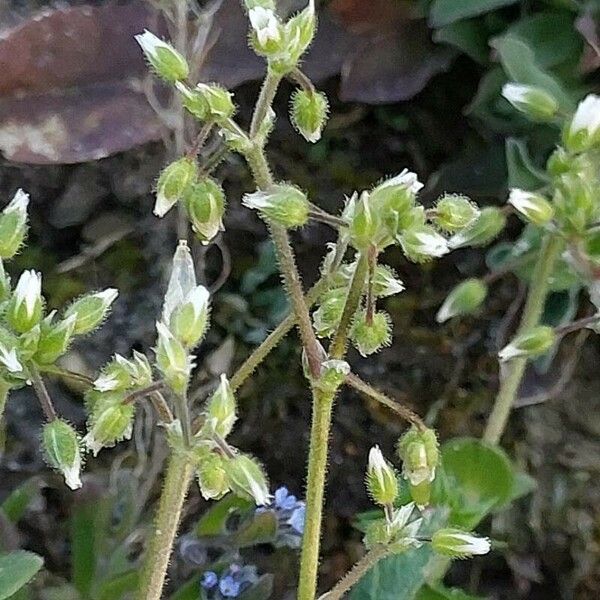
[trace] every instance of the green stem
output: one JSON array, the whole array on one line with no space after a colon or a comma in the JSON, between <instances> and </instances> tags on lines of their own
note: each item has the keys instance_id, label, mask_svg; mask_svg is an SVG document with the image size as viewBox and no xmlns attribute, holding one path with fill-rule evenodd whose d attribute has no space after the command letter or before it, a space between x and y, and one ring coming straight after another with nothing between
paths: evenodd
<instances>
[{"instance_id":1,"label":"green stem","mask_svg":"<svg viewBox=\"0 0 600 600\"><path fill-rule=\"evenodd\" d=\"M539 323L544 307L548 291L550 278L562 246L562 239L555 234L549 232L544 239L530 284L526 303L518 330L517 335L526 332ZM494 444L498 444L506 426L507 421L525 371L527 357L521 357L510 361L506 367L507 371L503 379L483 436L484 441Z\"/></svg>"},{"instance_id":2,"label":"green stem","mask_svg":"<svg viewBox=\"0 0 600 600\"><path fill-rule=\"evenodd\" d=\"M348 336L348 332L353 318L359 306L363 293L365 280L368 270L368 258L367 253L361 253L359 257L349 289L341 319L329 349L329 356L334 359L339 359L343 357L345 353Z\"/></svg>"},{"instance_id":3,"label":"green stem","mask_svg":"<svg viewBox=\"0 0 600 600\"><path fill-rule=\"evenodd\" d=\"M166 473L165 479L152 538L147 546L145 560L141 574L137 596L137 600L160 600L174 541L179 525L183 505L193 476L194 468L188 457L184 454L173 453L170 458Z\"/></svg>"},{"instance_id":4,"label":"green stem","mask_svg":"<svg viewBox=\"0 0 600 600\"><path fill-rule=\"evenodd\" d=\"M37 396L47 421L51 422L57 419L58 417L51 398L43 380L37 368L33 365L29 365L29 369L32 385Z\"/></svg>"},{"instance_id":5,"label":"green stem","mask_svg":"<svg viewBox=\"0 0 600 600\"><path fill-rule=\"evenodd\" d=\"M88 387L94 386L94 379L83 374L68 370L69 369L64 369L55 365L45 365L39 367L39 371L67 379L70 379Z\"/></svg>"},{"instance_id":6,"label":"green stem","mask_svg":"<svg viewBox=\"0 0 600 600\"><path fill-rule=\"evenodd\" d=\"M266 116L268 111L272 104L281 81L282 77L268 68L256 105L253 115L250 127L250 138L254 139L259 131L260 127Z\"/></svg>"},{"instance_id":7,"label":"green stem","mask_svg":"<svg viewBox=\"0 0 600 600\"><path fill-rule=\"evenodd\" d=\"M306 519L302 542L302 548L298 591L296 600L314 600L316 595L320 540L329 439L333 402L333 396L315 390L313 398L312 419L309 452L306 500Z\"/></svg>"},{"instance_id":8,"label":"green stem","mask_svg":"<svg viewBox=\"0 0 600 600\"><path fill-rule=\"evenodd\" d=\"M365 554L362 559L355 564L352 568L330 591L319 598L319 600L338 600L344 596L378 561L390 554L389 548L382 545L374 547ZM397 594L400 595L400 589Z\"/></svg>"},{"instance_id":9,"label":"green stem","mask_svg":"<svg viewBox=\"0 0 600 600\"><path fill-rule=\"evenodd\" d=\"M176 417L180 420L184 443L189 448L192 444L191 421L187 397L187 390L181 394L175 393L174 396L174 405Z\"/></svg>"}]
</instances>

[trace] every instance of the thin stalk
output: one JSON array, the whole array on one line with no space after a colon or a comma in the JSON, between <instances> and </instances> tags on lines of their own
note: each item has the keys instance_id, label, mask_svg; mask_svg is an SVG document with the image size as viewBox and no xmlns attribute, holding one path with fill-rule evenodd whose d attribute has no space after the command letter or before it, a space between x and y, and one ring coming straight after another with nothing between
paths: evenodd
<instances>
[{"instance_id":1,"label":"thin stalk","mask_svg":"<svg viewBox=\"0 0 600 600\"><path fill-rule=\"evenodd\" d=\"M378 561L390 554L389 548L382 545L374 547L365 554L362 559L355 564L352 568L330 591L319 598L319 600L338 600L344 596ZM400 590L397 591L400 595Z\"/></svg>"},{"instance_id":2,"label":"thin stalk","mask_svg":"<svg viewBox=\"0 0 600 600\"><path fill-rule=\"evenodd\" d=\"M306 500L306 519L302 542L302 549L297 600L313 600L316 596L320 541L325 484L326 470L333 403L334 396L315 391L313 398L312 417L309 452Z\"/></svg>"},{"instance_id":3,"label":"thin stalk","mask_svg":"<svg viewBox=\"0 0 600 600\"><path fill-rule=\"evenodd\" d=\"M162 422L168 424L172 423L174 419L173 415L164 397L160 391L155 391L150 394L150 400L154 408Z\"/></svg>"},{"instance_id":4,"label":"thin stalk","mask_svg":"<svg viewBox=\"0 0 600 600\"><path fill-rule=\"evenodd\" d=\"M194 472L194 467L185 454L172 453L168 465L153 534L146 549L145 561L140 576L137 600L160 600L174 541L179 525L182 509Z\"/></svg>"},{"instance_id":5,"label":"thin stalk","mask_svg":"<svg viewBox=\"0 0 600 600\"><path fill-rule=\"evenodd\" d=\"M585 317L574 321L570 323L555 328L555 332L557 336L562 336L582 329L587 328L591 325L597 325L600 321L600 316L596 315Z\"/></svg>"},{"instance_id":6,"label":"thin stalk","mask_svg":"<svg viewBox=\"0 0 600 600\"><path fill-rule=\"evenodd\" d=\"M132 404L139 400L144 398L148 396L157 391L162 391L165 387L165 383L162 381L157 381L141 389L132 392L125 397L122 402L124 404Z\"/></svg>"},{"instance_id":7,"label":"thin stalk","mask_svg":"<svg viewBox=\"0 0 600 600\"><path fill-rule=\"evenodd\" d=\"M254 140L266 116L268 111L272 104L282 78L281 76L273 72L268 68L254 111L250 127L250 138Z\"/></svg>"},{"instance_id":8,"label":"thin stalk","mask_svg":"<svg viewBox=\"0 0 600 600\"><path fill-rule=\"evenodd\" d=\"M361 253L358 260L349 289L341 319L333 339L329 348L329 354L332 359L339 359L343 357L345 353L347 342L349 329L353 318L358 308L363 293L365 280L368 270L368 257L366 253Z\"/></svg>"},{"instance_id":9,"label":"thin stalk","mask_svg":"<svg viewBox=\"0 0 600 600\"><path fill-rule=\"evenodd\" d=\"M548 233L543 242L529 288L527 299L518 330L517 335L526 332L539 323L543 310L548 292L550 277L562 246L562 239L554 233ZM506 426L507 421L525 371L527 361L527 357L519 357L509 362L506 367L507 371L503 379L484 433L483 440L492 444L498 444Z\"/></svg>"},{"instance_id":10,"label":"thin stalk","mask_svg":"<svg viewBox=\"0 0 600 600\"><path fill-rule=\"evenodd\" d=\"M180 394L174 394L174 405L176 417L180 420L184 443L189 448L192 444L191 421L189 409L188 405L187 392Z\"/></svg>"},{"instance_id":11,"label":"thin stalk","mask_svg":"<svg viewBox=\"0 0 600 600\"><path fill-rule=\"evenodd\" d=\"M44 382L39 372L35 366L30 365L29 371L30 371L31 382L47 421L51 422L57 419L58 417L51 398L48 392Z\"/></svg>"},{"instance_id":12,"label":"thin stalk","mask_svg":"<svg viewBox=\"0 0 600 600\"><path fill-rule=\"evenodd\" d=\"M368 397L388 407L406 421L414 425L422 431L427 428L420 416L410 409L402 404L396 401L374 388L355 374L351 374L346 377L345 384Z\"/></svg>"},{"instance_id":13,"label":"thin stalk","mask_svg":"<svg viewBox=\"0 0 600 600\"><path fill-rule=\"evenodd\" d=\"M94 379L83 374L72 371L53 365L46 365L38 368L40 371L49 374L79 382L83 385L91 387L94 383Z\"/></svg>"}]
</instances>

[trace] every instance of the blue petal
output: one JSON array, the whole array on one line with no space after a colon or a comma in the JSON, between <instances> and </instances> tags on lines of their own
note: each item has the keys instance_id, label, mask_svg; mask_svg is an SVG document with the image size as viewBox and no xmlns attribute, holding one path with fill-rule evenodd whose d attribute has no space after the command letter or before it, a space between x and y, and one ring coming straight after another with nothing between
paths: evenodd
<instances>
[{"instance_id":1,"label":"blue petal","mask_svg":"<svg viewBox=\"0 0 600 600\"><path fill-rule=\"evenodd\" d=\"M276 507L281 508L283 503L285 502L288 497L289 493L287 487L283 486L277 489L274 494L274 502Z\"/></svg>"},{"instance_id":2,"label":"blue petal","mask_svg":"<svg viewBox=\"0 0 600 600\"><path fill-rule=\"evenodd\" d=\"M295 509L290 517L287 522L297 533L301 534L304 532L305 516L305 505L301 504Z\"/></svg>"},{"instance_id":3,"label":"blue petal","mask_svg":"<svg viewBox=\"0 0 600 600\"><path fill-rule=\"evenodd\" d=\"M239 595L240 591L240 583L235 580L232 576L229 575L222 578L219 583L219 589L221 593L224 597L235 597Z\"/></svg>"},{"instance_id":4,"label":"blue petal","mask_svg":"<svg viewBox=\"0 0 600 600\"><path fill-rule=\"evenodd\" d=\"M203 573L201 580L201 586L205 589L212 589L217 585L218 581L218 577L216 573L212 571L207 571Z\"/></svg>"}]
</instances>

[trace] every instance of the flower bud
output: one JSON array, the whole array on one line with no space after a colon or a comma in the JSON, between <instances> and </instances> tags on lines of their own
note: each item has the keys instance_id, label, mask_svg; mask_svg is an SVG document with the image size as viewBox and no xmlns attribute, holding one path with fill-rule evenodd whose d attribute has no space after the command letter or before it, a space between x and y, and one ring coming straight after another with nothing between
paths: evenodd
<instances>
[{"instance_id":1,"label":"flower bud","mask_svg":"<svg viewBox=\"0 0 600 600\"><path fill-rule=\"evenodd\" d=\"M0 341L0 368L11 374L17 374L23 372L23 366L16 347L17 343L17 340L12 340L10 334L6 331L6 336L2 334Z\"/></svg>"},{"instance_id":2,"label":"flower bud","mask_svg":"<svg viewBox=\"0 0 600 600\"><path fill-rule=\"evenodd\" d=\"M365 250L377 242L381 234L380 221L377 213L373 210L374 206L367 192L363 192L356 203L353 212L349 227L349 232L351 244L358 250Z\"/></svg>"},{"instance_id":3,"label":"flower bud","mask_svg":"<svg viewBox=\"0 0 600 600\"><path fill-rule=\"evenodd\" d=\"M314 143L319 140L327 119L329 106L327 98L325 94L320 92L299 89L294 92L292 98L290 115L292 123L299 133L308 141Z\"/></svg>"},{"instance_id":4,"label":"flower bud","mask_svg":"<svg viewBox=\"0 0 600 600\"><path fill-rule=\"evenodd\" d=\"M435 215L432 220L440 229L449 233L454 233L466 227L476 219L480 213L479 208L467 197L463 195L453 194L444 194L437 202L435 209Z\"/></svg>"},{"instance_id":5,"label":"flower bud","mask_svg":"<svg viewBox=\"0 0 600 600\"><path fill-rule=\"evenodd\" d=\"M356 315L351 331L350 336L355 346L361 355L365 357L377 351L383 347L391 345L391 320L387 312L382 311L378 311L374 313L370 321L367 317L366 311L363 310Z\"/></svg>"},{"instance_id":6,"label":"flower bud","mask_svg":"<svg viewBox=\"0 0 600 600\"><path fill-rule=\"evenodd\" d=\"M404 199L408 194L414 201L414 196L423 188L423 184L418 180L418 176L413 172L404 169L401 173L384 181L375 187L371 192L372 201L376 204L385 204L390 203L396 207L399 202L403 207L404 203Z\"/></svg>"},{"instance_id":7,"label":"flower bud","mask_svg":"<svg viewBox=\"0 0 600 600\"><path fill-rule=\"evenodd\" d=\"M447 240L442 236L432 227L428 225L418 225L403 232L399 237L400 244L406 257L413 262L421 263L444 255L449 252Z\"/></svg>"},{"instance_id":8,"label":"flower bud","mask_svg":"<svg viewBox=\"0 0 600 600\"><path fill-rule=\"evenodd\" d=\"M388 506L393 504L398 494L398 484L396 474L393 468L384 458L378 446L373 446L369 453L366 482L368 491L374 502L382 506Z\"/></svg>"},{"instance_id":9,"label":"flower bud","mask_svg":"<svg viewBox=\"0 0 600 600\"><path fill-rule=\"evenodd\" d=\"M439 310L436 316L436 322L442 323L456 316L460 316L470 314L474 312L482 305L486 298L488 289L486 284L481 279L471 278L462 282L453 289L448 295Z\"/></svg>"},{"instance_id":10,"label":"flower bud","mask_svg":"<svg viewBox=\"0 0 600 600\"><path fill-rule=\"evenodd\" d=\"M553 119L557 114L559 107L557 100L549 93L540 87L510 82L504 85L502 89L502 95L519 111L534 120L541 121L547 121Z\"/></svg>"},{"instance_id":11,"label":"flower bud","mask_svg":"<svg viewBox=\"0 0 600 600\"><path fill-rule=\"evenodd\" d=\"M42 435L42 443L45 456L50 466L54 468L63 474L67 486L73 490L78 489L82 487L80 476L81 465L80 444L79 437L73 427L61 419L56 419L44 425Z\"/></svg>"},{"instance_id":12,"label":"flower bud","mask_svg":"<svg viewBox=\"0 0 600 600\"><path fill-rule=\"evenodd\" d=\"M100 292L84 295L73 303L65 312L65 319L74 315L76 320L74 330L74 335L83 335L89 333L99 327L105 319L112 304L118 296L118 290L112 288L108 288Z\"/></svg>"},{"instance_id":13,"label":"flower bud","mask_svg":"<svg viewBox=\"0 0 600 600\"><path fill-rule=\"evenodd\" d=\"M26 361L30 360L33 357L37 350L40 338L41 332L40 324L38 324L19 336L19 346L20 356Z\"/></svg>"},{"instance_id":14,"label":"flower bud","mask_svg":"<svg viewBox=\"0 0 600 600\"><path fill-rule=\"evenodd\" d=\"M243 203L246 207L258 210L268 221L272 221L287 228L294 228L302 226L308 221L309 211L309 202L307 197L300 189L288 184L277 184L264 191L260 190L244 196Z\"/></svg>"},{"instance_id":15,"label":"flower bud","mask_svg":"<svg viewBox=\"0 0 600 600\"><path fill-rule=\"evenodd\" d=\"M157 345L155 349L156 357L156 364L163 376L167 384L174 392L181 395L186 390L193 363L186 350L182 344L162 322L157 322L156 326L158 334L158 338Z\"/></svg>"},{"instance_id":16,"label":"flower bud","mask_svg":"<svg viewBox=\"0 0 600 600\"><path fill-rule=\"evenodd\" d=\"M189 74L189 68L186 59L174 48L147 30L142 33L135 36L136 40L142 49L146 58L157 75L169 83L173 83L177 81L185 80Z\"/></svg>"},{"instance_id":17,"label":"flower bud","mask_svg":"<svg viewBox=\"0 0 600 600\"><path fill-rule=\"evenodd\" d=\"M205 245L215 238L219 231L223 231L223 216L225 208L225 196L220 185L210 178L205 178L192 184L186 194L184 200L187 213L193 229L201 243Z\"/></svg>"},{"instance_id":18,"label":"flower bud","mask_svg":"<svg viewBox=\"0 0 600 600\"><path fill-rule=\"evenodd\" d=\"M350 372L350 366L345 360L329 359L321 362L321 372L319 378L312 384L319 389L330 394L334 394L343 383Z\"/></svg>"},{"instance_id":19,"label":"flower bud","mask_svg":"<svg viewBox=\"0 0 600 600\"><path fill-rule=\"evenodd\" d=\"M179 81L175 83L176 89L181 93L182 99L182 106L192 115L200 121L206 121L209 117L209 108L204 95L195 90L191 90L187 85Z\"/></svg>"},{"instance_id":20,"label":"flower bud","mask_svg":"<svg viewBox=\"0 0 600 600\"><path fill-rule=\"evenodd\" d=\"M448 244L449 248L454 249L470 246L476 247L485 245L493 240L502 230L506 223L506 218L501 210L495 207L487 207L482 209L478 217L465 228L458 232L449 239Z\"/></svg>"},{"instance_id":21,"label":"flower bud","mask_svg":"<svg viewBox=\"0 0 600 600\"><path fill-rule=\"evenodd\" d=\"M318 336L323 338L328 337L334 334L340 322L345 304L347 292L347 288L339 288L328 291L321 300L319 308L313 313L313 325Z\"/></svg>"},{"instance_id":22,"label":"flower bud","mask_svg":"<svg viewBox=\"0 0 600 600\"><path fill-rule=\"evenodd\" d=\"M172 268L164 301L162 313L162 319L164 323L170 323L171 316L174 310L184 302L186 298L197 285L194 265L190 250L185 240L180 240L172 260Z\"/></svg>"},{"instance_id":23,"label":"flower bud","mask_svg":"<svg viewBox=\"0 0 600 600\"><path fill-rule=\"evenodd\" d=\"M583 234L590 223L595 222L597 192L588 173L580 173L568 172L556 178L556 187L553 199L553 204L556 209L557 221L564 227L578 234Z\"/></svg>"},{"instance_id":24,"label":"flower bud","mask_svg":"<svg viewBox=\"0 0 600 600\"><path fill-rule=\"evenodd\" d=\"M412 426L400 439L398 443L398 453L403 462L403 476L410 482L411 494L418 506L424 506L429 503L430 491L430 484L434 480L437 466L439 462L439 450L437 438L435 431L431 429L422 430Z\"/></svg>"},{"instance_id":25,"label":"flower bud","mask_svg":"<svg viewBox=\"0 0 600 600\"><path fill-rule=\"evenodd\" d=\"M91 414L88 426L88 432L83 441L88 449L96 456L102 447L111 447L121 440L130 439L132 431L135 408L133 404L114 401L119 397L111 394L105 401L101 396L95 403Z\"/></svg>"},{"instance_id":26,"label":"flower bud","mask_svg":"<svg viewBox=\"0 0 600 600\"><path fill-rule=\"evenodd\" d=\"M24 333L39 323L42 317L43 305L43 299L41 293L41 275L32 270L29 270L22 273L7 307L6 316L7 321L14 330L20 333Z\"/></svg>"},{"instance_id":27,"label":"flower bud","mask_svg":"<svg viewBox=\"0 0 600 600\"><path fill-rule=\"evenodd\" d=\"M218 123L228 119L235 113L235 106L233 102L233 97L232 93L217 84L211 84L199 83L194 90L205 102L207 112L205 119L213 120Z\"/></svg>"},{"instance_id":28,"label":"flower bud","mask_svg":"<svg viewBox=\"0 0 600 600\"><path fill-rule=\"evenodd\" d=\"M580 102L570 123L564 133L563 138L568 150L575 152L581 152L589 149L600 143L600 96L592 94L590 94Z\"/></svg>"},{"instance_id":29,"label":"flower bud","mask_svg":"<svg viewBox=\"0 0 600 600\"><path fill-rule=\"evenodd\" d=\"M261 467L257 461L248 455L240 454L231 459L227 463L226 471L229 477L231 490L240 497L252 500L258 505L268 505L270 502L270 497L267 479Z\"/></svg>"},{"instance_id":30,"label":"flower bud","mask_svg":"<svg viewBox=\"0 0 600 600\"><path fill-rule=\"evenodd\" d=\"M237 404L226 375L222 373L219 385L209 400L206 411L207 425L211 431L216 433L223 438L226 438L230 433L237 419Z\"/></svg>"},{"instance_id":31,"label":"flower bud","mask_svg":"<svg viewBox=\"0 0 600 600\"><path fill-rule=\"evenodd\" d=\"M194 160L186 157L183 157L171 163L164 168L160 174L157 183L157 195L154 210L154 214L159 217L163 217L186 193L197 176L197 166Z\"/></svg>"},{"instance_id":32,"label":"flower bud","mask_svg":"<svg viewBox=\"0 0 600 600\"><path fill-rule=\"evenodd\" d=\"M373 282L373 292L377 298L388 297L404 291L405 287L403 282L397 278L396 274L393 269L386 265L377 265L374 275Z\"/></svg>"},{"instance_id":33,"label":"flower bud","mask_svg":"<svg viewBox=\"0 0 600 600\"><path fill-rule=\"evenodd\" d=\"M490 540L487 538L475 536L468 532L453 528L441 529L433 533L431 543L433 550L440 554L454 558L466 558L475 555L480 555L487 554L491 548Z\"/></svg>"},{"instance_id":34,"label":"flower bud","mask_svg":"<svg viewBox=\"0 0 600 600\"><path fill-rule=\"evenodd\" d=\"M226 469L226 460L219 455L213 452L202 453L196 473L199 487L202 495L205 500L217 500L221 498L230 491L229 484L229 480Z\"/></svg>"},{"instance_id":35,"label":"flower bud","mask_svg":"<svg viewBox=\"0 0 600 600\"><path fill-rule=\"evenodd\" d=\"M125 391L133 385L133 373L136 368L134 364L119 354L115 354L114 358L104 367L101 374L94 382L94 389L100 392L121 391Z\"/></svg>"},{"instance_id":36,"label":"flower bud","mask_svg":"<svg viewBox=\"0 0 600 600\"><path fill-rule=\"evenodd\" d=\"M33 357L38 364L47 365L52 364L67 351L73 336L76 322L76 316L72 315L54 324L51 318L44 319L41 324L40 336L35 355Z\"/></svg>"},{"instance_id":37,"label":"flower bud","mask_svg":"<svg viewBox=\"0 0 600 600\"><path fill-rule=\"evenodd\" d=\"M287 71L296 67L301 57L309 47L315 35L316 27L315 0L308 0L308 5L301 12L289 19L285 26L285 35L289 56L282 63L281 67Z\"/></svg>"},{"instance_id":38,"label":"flower bud","mask_svg":"<svg viewBox=\"0 0 600 600\"><path fill-rule=\"evenodd\" d=\"M551 221L554 216L554 208L546 198L540 194L527 191L517 188L510 189L508 203L512 205L526 221L538 226L542 226Z\"/></svg>"},{"instance_id":39,"label":"flower bud","mask_svg":"<svg viewBox=\"0 0 600 600\"><path fill-rule=\"evenodd\" d=\"M19 189L13 198L0 214L0 259L7 259L11 258L17 253L23 242L27 231L27 209L29 201L29 196L23 190Z\"/></svg>"},{"instance_id":40,"label":"flower bud","mask_svg":"<svg viewBox=\"0 0 600 600\"><path fill-rule=\"evenodd\" d=\"M545 353L552 347L556 340L556 336L553 328L548 326L537 326L526 332L518 335L506 346L498 353L499 361L505 362L518 357L525 357L530 358L539 356Z\"/></svg>"},{"instance_id":41,"label":"flower bud","mask_svg":"<svg viewBox=\"0 0 600 600\"><path fill-rule=\"evenodd\" d=\"M174 309L170 319L170 329L175 337L187 348L193 348L200 342L207 328L209 316L209 292L204 286L198 285L190 291L181 304Z\"/></svg>"},{"instance_id":42,"label":"flower bud","mask_svg":"<svg viewBox=\"0 0 600 600\"><path fill-rule=\"evenodd\" d=\"M2 259L0 257L0 305L9 298L11 293L10 278L6 273L4 267Z\"/></svg>"},{"instance_id":43,"label":"flower bud","mask_svg":"<svg viewBox=\"0 0 600 600\"><path fill-rule=\"evenodd\" d=\"M285 33L284 26L276 15L274 7L266 7L257 5L250 8L248 15L252 29L250 40L255 51L259 55L269 57L279 56L283 50Z\"/></svg>"}]
</instances>

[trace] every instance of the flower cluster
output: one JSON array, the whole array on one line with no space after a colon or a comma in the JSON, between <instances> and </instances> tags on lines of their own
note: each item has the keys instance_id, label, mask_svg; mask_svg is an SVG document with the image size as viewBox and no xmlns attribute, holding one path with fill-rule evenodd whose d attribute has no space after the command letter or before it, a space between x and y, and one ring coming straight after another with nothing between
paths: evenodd
<instances>
[{"instance_id":1,"label":"flower cluster","mask_svg":"<svg viewBox=\"0 0 600 600\"><path fill-rule=\"evenodd\" d=\"M259 580L256 567L251 565L245 565L231 564L228 568L219 575L214 571L206 571L201 575L200 584L202 597L206 600L223 600L229 598L236 598L243 592L249 588Z\"/></svg>"},{"instance_id":2,"label":"flower cluster","mask_svg":"<svg viewBox=\"0 0 600 600\"><path fill-rule=\"evenodd\" d=\"M297 548L300 546L305 522L305 502L298 500L296 496L290 493L287 487L283 486L276 489L270 504L264 507L258 507L256 512L273 511L277 520L277 537L275 541L275 546L287 546L293 548Z\"/></svg>"}]
</instances>

